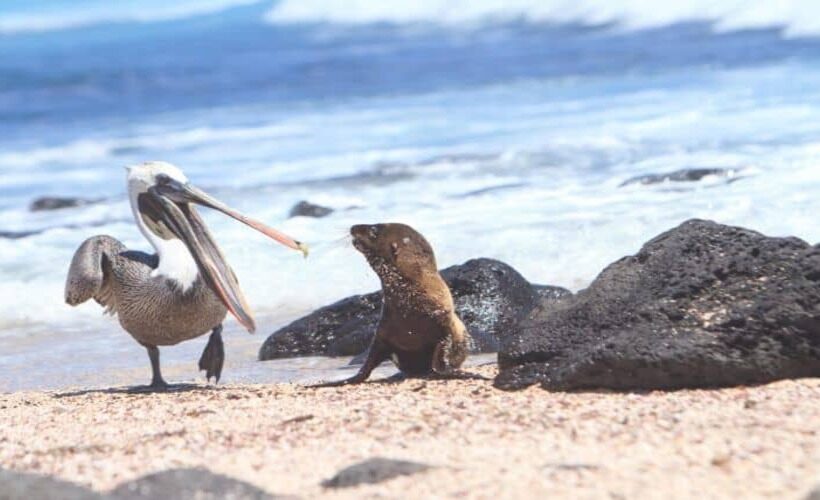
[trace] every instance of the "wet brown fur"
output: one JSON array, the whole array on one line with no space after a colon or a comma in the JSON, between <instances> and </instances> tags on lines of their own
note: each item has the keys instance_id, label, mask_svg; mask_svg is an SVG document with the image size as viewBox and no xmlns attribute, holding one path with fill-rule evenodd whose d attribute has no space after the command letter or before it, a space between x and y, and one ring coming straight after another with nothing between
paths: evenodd
<instances>
[{"instance_id":1,"label":"wet brown fur","mask_svg":"<svg viewBox=\"0 0 820 500\"><path fill-rule=\"evenodd\" d=\"M467 330L455 312L453 301L449 288L439 274L433 250L425 238L411 227L403 224L388 223L371 225L356 225L351 228L353 244L365 257L380 279L384 296L380 321L365 362L359 372L350 379L328 385L359 383L367 379L374 368L391 357L402 372L409 375L454 374L466 359L468 336Z\"/></svg>"}]
</instances>

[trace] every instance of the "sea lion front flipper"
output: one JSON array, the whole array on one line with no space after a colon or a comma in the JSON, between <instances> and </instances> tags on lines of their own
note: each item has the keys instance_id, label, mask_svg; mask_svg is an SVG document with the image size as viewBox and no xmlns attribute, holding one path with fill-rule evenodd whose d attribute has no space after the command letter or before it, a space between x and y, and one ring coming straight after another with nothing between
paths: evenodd
<instances>
[{"instance_id":1,"label":"sea lion front flipper","mask_svg":"<svg viewBox=\"0 0 820 500\"><path fill-rule=\"evenodd\" d=\"M443 330L449 334L439 340L434 350L432 360L432 372L438 374L447 374L458 370L467 358L467 331L460 319L452 313L445 311L441 314L438 314L435 318L441 325Z\"/></svg>"},{"instance_id":2,"label":"sea lion front flipper","mask_svg":"<svg viewBox=\"0 0 820 500\"><path fill-rule=\"evenodd\" d=\"M432 357L432 373L438 375L449 375L460 372L460 368L466 357L466 350L459 344L453 343L451 339L445 338L437 344Z\"/></svg>"},{"instance_id":3,"label":"sea lion front flipper","mask_svg":"<svg viewBox=\"0 0 820 500\"><path fill-rule=\"evenodd\" d=\"M438 374L450 372L449 356L450 346L451 343L449 338L443 338L437 343L432 356L432 372Z\"/></svg>"},{"instance_id":4,"label":"sea lion front flipper","mask_svg":"<svg viewBox=\"0 0 820 500\"><path fill-rule=\"evenodd\" d=\"M390 357L392 351L389 346L382 341L377 334L374 338L368 351L368 354L364 363L356 375L347 379L311 385L309 387L314 388L335 387L356 384L364 382L369 377L373 370Z\"/></svg>"},{"instance_id":5,"label":"sea lion front flipper","mask_svg":"<svg viewBox=\"0 0 820 500\"><path fill-rule=\"evenodd\" d=\"M482 375L467 372L460 369L467 356L466 329L456 316L452 326L453 335L441 339L438 343L433 353L432 362L432 370L431 379L467 379L492 380Z\"/></svg>"}]
</instances>

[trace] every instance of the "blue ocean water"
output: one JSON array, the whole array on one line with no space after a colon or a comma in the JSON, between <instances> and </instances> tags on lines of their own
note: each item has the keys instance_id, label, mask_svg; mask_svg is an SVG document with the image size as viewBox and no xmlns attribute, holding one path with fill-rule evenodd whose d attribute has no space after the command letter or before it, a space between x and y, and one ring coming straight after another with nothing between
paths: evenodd
<instances>
[{"instance_id":1,"label":"blue ocean water","mask_svg":"<svg viewBox=\"0 0 820 500\"><path fill-rule=\"evenodd\" d=\"M351 223L389 221L410 222L431 239L442 267L480 256L504 259L533 281L581 289L608 263L638 249L645 240L693 216L817 242L820 180L820 20L820 6L797 0L772 5L739 0L686 2L661 8L644 0L419 1L412 2L288 0L122 1L10 1L0 3L0 231L44 231L26 238L0 239L0 387L46 387L66 372L75 377L120 369L141 382L146 361L141 349L92 303L73 309L62 303L63 281L72 253L84 238L105 232L135 248L150 250L133 224L125 195L124 166L155 158L180 165L194 182L230 204L312 244L313 252L307 262L219 214L205 214L257 313L262 337L246 337L231 320L229 344L241 346L234 357L250 360L267 331L332 300L377 288L377 280L344 237ZM729 176L709 176L697 182L620 186L631 177L690 168L726 168ZM104 199L99 204L50 212L29 212L28 203L44 194ZM325 219L287 218L288 209L301 198L338 209ZM170 350L167 359L193 372L199 344Z\"/></svg>"}]
</instances>

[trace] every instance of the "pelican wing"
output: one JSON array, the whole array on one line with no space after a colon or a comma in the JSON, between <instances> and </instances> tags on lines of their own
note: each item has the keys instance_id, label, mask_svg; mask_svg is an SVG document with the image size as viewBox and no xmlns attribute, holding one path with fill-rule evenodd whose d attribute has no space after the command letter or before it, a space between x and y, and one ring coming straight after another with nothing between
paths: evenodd
<instances>
[{"instance_id":1,"label":"pelican wing","mask_svg":"<svg viewBox=\"0 0 820 500\"><path fill-rule=\"evenodd\" d=\"M65 294L65 302L74 306L93 298L111 314L116 313L116 306L110 284L112 279L111 274L111 262L115 256L126 250L125 246L117 240L108 236L102 235L89 238L78 248L73 257L66 281Z\"/></svg>"}]
</instances>

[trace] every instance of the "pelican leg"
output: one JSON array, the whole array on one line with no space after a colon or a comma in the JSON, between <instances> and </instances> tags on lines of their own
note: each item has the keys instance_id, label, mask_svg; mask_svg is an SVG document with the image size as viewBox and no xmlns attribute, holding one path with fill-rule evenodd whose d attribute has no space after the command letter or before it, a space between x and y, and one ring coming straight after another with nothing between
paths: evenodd
<instances>
[{"instance_id":1,"label":"pelican leg","mask_svg":"<svg viewBox=\"0 0 820 500\"><path fill-rule=\"evenodd\" d=\"M222 325L220 324L213 329L206 346L199 361L199 370L206 370L206 378L209 382L212 376L217 384L219 381L224 362L224 347L222 337Z\"/></svg>"},{"instance_id":2,"label":"pelican leg","mask_svg":"<svg viewBox=\"0 0 820 500\"><path fill-rule=\"evenodd\" d=\"M159 352L158 348L155 346L142 344L146 349L148 353L152 368L152 380L150 385L131 388L129 392L140 393L159 391L167 391L170 387L162 377L160 369Z\"/></svg>"},{"instance_id":3,"label":"pelican leg","mask_svg":"<svg viewBox=\"0 0 820 500\"><path fill-rule=\"evenodd\" d=\"M162 377L160 369L159 349L155 346L146 346L151 363L152 369L152 380L149 388L156 390L164 390L168 388L168 385Z\"/></svg>"}]
</instances>

